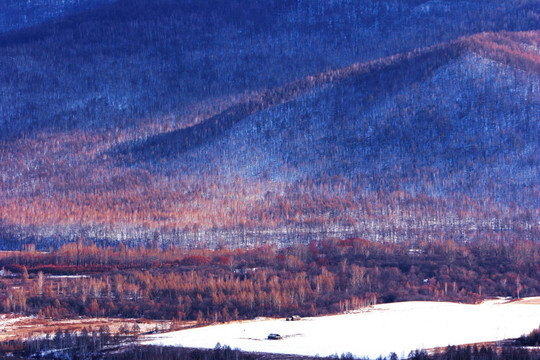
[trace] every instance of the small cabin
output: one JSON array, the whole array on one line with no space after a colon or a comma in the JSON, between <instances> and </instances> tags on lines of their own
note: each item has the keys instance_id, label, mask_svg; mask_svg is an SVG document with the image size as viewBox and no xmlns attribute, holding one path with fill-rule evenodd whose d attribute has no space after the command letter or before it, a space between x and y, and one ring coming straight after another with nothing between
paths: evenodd
<instances>
[{"instance_id":1,"label":"small cabin","mask_svg":"<svg viewBox=\"0 0 540 360\"><path fill-rule=\"evenodd\" d=\"M420 255L424 253L425 252L421 249L413 248L409 248L408 252L410 256L416 255Z\"/></svg>"},{"instance_id":2,"label":"small cabin","mask_svg":"<svg viewBox=\"0 0 540 360\"><path fill-rule=\"evenodd\" d=\"M291 315L286 318L286 321L297 321L301 320L301 317L298 315Z\"/></svg>"},{"instance_id":3,"label":"small cabin","mask_svg":"<svg viewBox=\"0 0 540 360\"><path fill-rule=\"evenodd\" d=\"M281 340L282 338L282 336L278 334L272 333L268 335L268 340Z\"/></svg>"}]
</instances>

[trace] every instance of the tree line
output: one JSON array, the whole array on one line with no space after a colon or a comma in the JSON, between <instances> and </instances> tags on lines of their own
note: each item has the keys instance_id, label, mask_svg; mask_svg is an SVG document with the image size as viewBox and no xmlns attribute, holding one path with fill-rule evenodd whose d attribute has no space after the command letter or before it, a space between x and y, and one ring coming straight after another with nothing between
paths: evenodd
<instances>
[{"instance_id":1,"label":"tree line","mask_svg":"<svg viewBox=\"0 0 540 360\"><path fill-rule=\"evenodd\" d=\"M82 241L66 245L55 251L44 253L34 251L9 253L0 259L3 274L0 280L0 307L5 312L17 312L55 318L83 316L141 317L203 323L220 322L264 316L313 315L344 312L359 309L376 303L412 300L434 300L476 302L489 297L500 296L516 298L540 294L539 267L540 245L534 242L457 244L452 242L410 243L380 243L357 239L323 241L281 248L267 246L251 249L210 249L155 248L102 247Z\"/></svg>"}]
</instances>

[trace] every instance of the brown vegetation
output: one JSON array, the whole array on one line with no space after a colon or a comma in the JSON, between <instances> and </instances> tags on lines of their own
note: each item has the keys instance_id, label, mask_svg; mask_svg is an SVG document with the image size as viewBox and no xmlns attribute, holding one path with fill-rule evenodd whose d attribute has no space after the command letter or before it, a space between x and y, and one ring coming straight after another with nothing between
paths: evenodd
<instances>
[{"instance_id":1,"label":"brown vegetation","mask_svg":"<svg viewBox=\"0 0 540 360\"><path fill-rule=\"evenodd\" d=\"M20 312L26 314L39 314L47 318L120 316L197 321L201 323L242 319L264 316L311 315L342 312L361 308L375 303L409 300L441 300L471 302L494 296L524 297L540 294L540 245L530 242L494 245L485 243L460 245L450 242L411 244L376 243L358 239L349 239L299 245L280 249L268 246L254 249L187 250L178 248L163 250L154 248L100 247L80 241L49 253L27 252L0 258L4 276L0 281L0 303L4 312Z\"/></svg>"}]
</instances>

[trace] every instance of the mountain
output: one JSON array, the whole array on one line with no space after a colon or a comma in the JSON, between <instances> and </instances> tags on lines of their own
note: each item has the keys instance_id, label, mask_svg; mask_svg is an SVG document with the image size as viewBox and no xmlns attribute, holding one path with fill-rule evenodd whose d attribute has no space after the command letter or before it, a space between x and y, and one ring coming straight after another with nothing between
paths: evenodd
<instances>
[{"instance_id":1,"label":"mountain","mask_svg":"<svg viewBox=\"0 0 540 360\"><path fill-rule=\"evenodd\" d=\"M461 36L490 31L524 31L537 29L540 6L536 0L471 2L465 1L399 1L393 0L356 2L348 0L323 1L215 0L209 1L121 0L91 11L64 17L61 21L0 35L0 88L6 95L0 99L2 137L9 138L46 131L58 131L110 129L129 127L138 121L150 122L154 118L170 117L169 126L190 125L201 112L212 112L249 93L268 90L327 70L340 68L454 40Z\"/></svg>"},{"instance_id":2,"label":"mountain","mask_svg":"<svg viewBox=\"0 0 540 360\"><path fill-rule=\"evenodd\" d=\"M540 63L538 20L540 6L534 1L476 3L447 1L378 1L357 3L349 1L213 1L209 3L139 0L118 2L53 23L0 36L1 139L0 144L0 226L7 247L31 241L42 247L80 237L96 240L189 245L201 244L241 246L266 242L284 244L336 237L360 237L382 241L479 240L502 241L539 239L539 165Z\"/></svg>"},{"instance_id":3,"label":"mountain","mask_svg":"<svg viewBox=\"0 0 540 360\"><path fill-rule=\"evenodd\" d=\"M239 219L227 219L236 226L246 223L251 228L260 228L265 221L283 226L284 237L308 240L318 233L335 232L335 236L359 236L397 241L405 239L430 239L436 236L465 240L488 237L509 239L516 237L535 238L538 229L533 215L538 207L538 141L540 106L538 93L539 75L538 32L515 34L486 34L317 75L253 97L197 125L152 136L145 140L124 144L107 155L119 157L119 162L160 170L178 181L195 169L199 178L207 179L218 189L206 196L211 208L222 209L221 199L228 197L232 183L242 181L238 188L233 187L231 202L239 200L238 193L247 193L250 198L242 201L239 209L250 209ZM221 216L200 203L200 222ZM422 222L430 217L430 227ZM215 223L228 223L222 218Z\"/></svg>"}]
</instances>

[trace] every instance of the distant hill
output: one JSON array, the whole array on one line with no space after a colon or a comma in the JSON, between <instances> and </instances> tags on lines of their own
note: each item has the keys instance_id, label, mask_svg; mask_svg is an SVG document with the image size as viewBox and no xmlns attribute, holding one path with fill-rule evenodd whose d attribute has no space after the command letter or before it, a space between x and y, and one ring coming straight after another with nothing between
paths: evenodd
<instances>
[{"instance_id":1,"label":"distant hill","mask_svg":"<svg viewBox=\"0 0 540 360\"><path fill-rule=\"evenodd\" d=\"M540 234L539 178L540 60L539 6L535 1L475 3L434 2L266 1L237 2L157 1L119 1L96 10L33 28L0 36L0 139L0 226L6 245L37 241L41 247L80 237L95 240L190 245L197 244L243 246L257 242L286 244L335 237L357 237L390 241L471 240L486 239L490 241L537 240Z\"/></svg>"}]
</instances>

